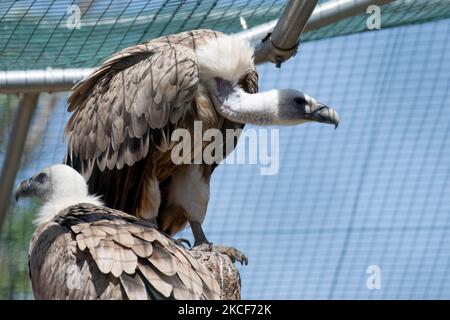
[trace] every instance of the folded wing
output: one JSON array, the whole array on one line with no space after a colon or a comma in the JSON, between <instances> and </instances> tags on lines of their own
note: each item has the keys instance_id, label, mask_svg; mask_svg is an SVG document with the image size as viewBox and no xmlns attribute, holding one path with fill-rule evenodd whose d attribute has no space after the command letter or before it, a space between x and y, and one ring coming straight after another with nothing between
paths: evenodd
<instances>
[{"instance_id":1,"label":"folded wing","mask_svg":"<svg viewBox=\"0 0 450 320\"><path fill-rule=\"evenodd\" d=\"M57 221L48 225L46 230L41 230L38 237L34 238L30 253L30 273L36 298L53 299L220 299L220 288L213 274L203 265L197 262L190 253L177 245L169 238L160 233L151 225L119 211L87 204L81 204L65 210Z\"/></svg>"}]
</instances>

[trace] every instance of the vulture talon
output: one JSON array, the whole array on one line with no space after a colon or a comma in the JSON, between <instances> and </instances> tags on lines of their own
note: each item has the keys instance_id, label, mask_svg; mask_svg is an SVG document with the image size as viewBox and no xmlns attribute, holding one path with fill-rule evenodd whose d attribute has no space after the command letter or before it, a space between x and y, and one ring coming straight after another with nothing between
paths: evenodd
<instances>
[{"instance_id":1,"label":"vulture talon","mask_svg":"<svg viewBox=\"0 0 450 320\"><path fill-rule=\"evenodd\" d=\"M193 250L208 251L212 251L216 253L223 254L229 257L234 264L237 260L242 265L248 265L248 258L244 253L237 249L233 247L223 246L218 246L211 244L213 243L206 242L208 243L204 243L197 245L193 245L195 246L191 249Z\"/></svg>"},{"instance_id":2,"label":"vulture talon","mask_svg":"<svg viewBox=\"0 0 450 320\"><path fill-rule=\"evenodd\" d=\"M179 239L174 239L174 242L178 245L184 247L182 248L186 248L185 246L186 244L188 249L192 248L191 242L187 239L183 238L177 238Z\"/></svg>"},{"instance_id":3,"label":"vulture talon","mask_svg":"<svg viewBox=\"0 0 450 320\"><path fill-rule=\"evenodd\" d=\"M233 247L221 246L214 246L214 251L223 254L227 255L231 260L234 264L237 261L241 263L241 265L248 265L248 259L246 255L244 253L237 249Z\"/></svg>"},{"instance_id":4,"label":"vulture talon","mask_svg":"<svg viewBox=\"0 0 450 320\"><path fill-rule=\"evenodd\" d=\"M203 243L195 244L194 243L194 248L193 246L192 250L206 251L209 252L213 250L213 248L215 248L211 242L201 242Z\"/></svg>"}]
</instances>

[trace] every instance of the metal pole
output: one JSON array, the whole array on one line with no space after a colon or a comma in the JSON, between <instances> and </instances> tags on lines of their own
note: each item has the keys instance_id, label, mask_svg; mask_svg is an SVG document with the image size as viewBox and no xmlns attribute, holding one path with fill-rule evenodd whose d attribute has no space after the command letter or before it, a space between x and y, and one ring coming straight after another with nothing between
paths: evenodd
<instances>
[{"instance_id":1,"label":"metal pole","mask_svg":"<svg viewBox=\"0 0 450 320\"><path fill-rule=\"evenodd\" d=\"M313 3L306 3L296 0L290 0L285 9L282 15L279 19L240 33L241 36L253 41L263 38L263 41L255 52L255 63L257 64L269 61L276 63L278 67L285 61L295 54L302 31L312 31L346 18L365 12L368 6L373 5L383 5L396 0L338 0L325 2L317 6L311 14L312 7ZM311 15L306 25L304 21Z\"/></svg>"},{"instance_id":2,"label":"metal pole","mask_svg":"<svg viewBox=\"0 0 450 320\"><path fill-rule=\"evenodd\" d=\"M282 63L294 55L299 44L299 38L318 1L316 0L289 0L272 33L267 35L255 52L255 62L256 64L267 61L275 62L277 67L280 67Z\"/></svg>"},{"instance_id":3,"label":"metal pole","mask_svg":"<svg viewBox=\"0 0 450 320\"><path fill-rule=\"evenodd\" d=\"M53 69L49 68L45 70L4 71L0 71L0 92L5 93L30 92L48 92L67 91L71 89L76 83L84 78L91 73L94 69L90 68L70 69Z\"/></svg>"},{"instance_id":4,"label":"metal pole","mask_svg":"<svg viewBox=\"0 0 450 320\"><path fill-rule=\"evenodd\" d=\"M322 27L336 22L340 20L366 12L367 8L372 5L376 5L381 6L389 3L396 0L336 0L334 1L328 1L323 3L317 7L310 19L309 19L304 31L309 31L318 29Z\"/></svg>"},{"instance_id":5,"label":"metal pole","mask_svg":"<svg viewBox=\"0 0 450 320\"><path fill-rule=\"evenodd\" d=\"M368 6L372 5L376 5L380 6L394 1L396 0L330 0L316 6L303 31L306 32L315 30L340 20L365 12ZM255 27L238 33L239 36L253 42L259 41L272 32L277 24L278 18L269 22L259 25Z\"/></svg>"},{"instance_id":6,"label":"metal pole","mask_svg":"<svg viewBox=\"0 0 450 320\"><path fill-rule=\"evenodd\" d=\"M12 188L13 190L16 175L20 166L21 158L24 148L27 135L33 114L36 108L39 94L37 93L23 93L20 98L13 125L11 130L7 148L0 178L0 227L2 226L10 203Z\"/></svg>"}]
</instances>

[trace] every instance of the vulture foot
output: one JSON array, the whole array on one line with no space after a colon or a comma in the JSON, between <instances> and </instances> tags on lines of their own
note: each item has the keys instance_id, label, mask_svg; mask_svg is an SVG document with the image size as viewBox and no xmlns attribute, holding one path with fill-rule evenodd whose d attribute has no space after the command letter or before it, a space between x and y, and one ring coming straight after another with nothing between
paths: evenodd
<instances>
[{"instance_id":1,"label":"vulture foot","mask_svg":"<svg viewBox=\"0 0 450 320\"><path fill-rule=\"evenodd\" d=\"M193 250L206 251L212 251L213 247L213 244L210 242L205 242L198 244L194 244Z\"/></svg>"},{"instance_id":2,"label":"vulture foot","mask_svg":"<svg viewBox=\"0 0 450 320\"><path fill-rule=\"evenodd\" d=\"M248 259L246 255L244 253L237 249L233 247L221 246L214 246L214 251L227 255L231 260L234 264L237 261L241 263L241 265L248 265Z\"/></svg>"},{"instance_id":3,"label":"vulture foot","mask_svg":"<svg viewBox=\"0 0 450 320\"><path fill-rule=\"evenodd\" d=\"M227 255L231 260L234 264L237 261L241 263L241 265L248 265L248 259L246 255L244 253L237 249L233 247L223 246L218 246L214 245L211 243L204 243L197 246L194 246L192 250L207 251L212 251L221 254Z\"/></svg>"}]
</instances>

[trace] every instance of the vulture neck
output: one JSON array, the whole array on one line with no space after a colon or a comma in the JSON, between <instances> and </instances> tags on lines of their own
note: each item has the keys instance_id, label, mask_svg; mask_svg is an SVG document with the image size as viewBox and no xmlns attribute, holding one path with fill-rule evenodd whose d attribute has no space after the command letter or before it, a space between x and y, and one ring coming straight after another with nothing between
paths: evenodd
<instances>
[{"instance_id":1,"label":"vulture neck","mask_svg":"<svg viewBox=\"0 0 450 320\"><path fill-rule=\"evenodd\" d=\"M222 36L218 38L210 40L196 51L199 68L199 72L200 78L208 90L210 94L215 110L224 117L232 121L245 124L267 125L280 124L287 124L283 120L281 114L286 114L282 109L288 109L290 105L284 105L281 101L280 90L273 90L261 93L251 94L246 93L237 83L252 70L254 70L254 49L249 41L240 38L235 36Z\"/></svg>"},{"instance_id":2,"label":"vulture neck","mask_svg":"<svg viewBox=\"0 0 450 320\"><path fill-rule=\"evenodd\" d=\"M46 223L50 221L57 216L64 210L72 206L77 205L83 203L87 203L102 206L103 204L98 197L92 196L88 194L87 186L84 188L78 188L78 190L69 190L62 188L54 188L55 190L49 198L45 200L43 205L39 211L36 218L34 222L36 226L39 226Z\"/></svg>"},{"instance_id":3,"label":"vulture neck","mask_svg":"<svg viewBox=\"0 0 450 320\"><path fill-rule=\"evenodd\" d=\"M260 125L270 125L283 124L283 121L278 117L279 111L279 106L277 90L273 90L256 94L249 94L240 89L236 92L236 97L232 97L227 101L224 102L222 110L227 116L229 118L234 118L236 122ZM237 99L236 103L227 103L228 101L232 102Z\"/></svg>"},{"instance_id":4,"label":"vulture neck","mask_svg":"<svg viewBox=\"0 0 450 320\"><path fill-rule=\"evenodd\" d=\"M223 81L220 79L216 79L217 88L216 90L217 94L212 95L215 108L219 114L232 121L245 124L264 125L290 125L290 119L280 116L286 113L288 106L282 102L280 90L272 90L260 93L250 94L246 92L238 86L234 85L227 81Z\"/></svg>"}]
</instances>

